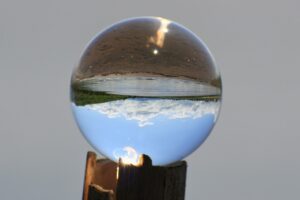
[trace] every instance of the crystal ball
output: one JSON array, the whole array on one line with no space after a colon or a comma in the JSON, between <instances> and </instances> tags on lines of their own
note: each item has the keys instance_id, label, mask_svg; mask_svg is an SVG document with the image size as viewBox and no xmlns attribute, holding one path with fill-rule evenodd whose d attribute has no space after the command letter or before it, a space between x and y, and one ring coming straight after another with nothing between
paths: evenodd
<instances>
[{"instance_id":1,"label":"crystal ball","mask_svg":"<svg viewBox=\"0 0 300 200\"><path fill-rule=\"evenodd\" d=\"M71 80L71 106L77 123L85 138L98 152L112 160L117 161L121 158L125 163L136 164L141 154L150 156L154 165L165 165L183 159L194 151L203 143L210 133L217 119L220 107L222 90L221 85L221 77L214 60L209 50L202 40L189 30L183 26L170 20L158 17L141 17L123 20L100 32L87 46L82 55L77 66L73 72Z\"/></svg>"}]
</instances>

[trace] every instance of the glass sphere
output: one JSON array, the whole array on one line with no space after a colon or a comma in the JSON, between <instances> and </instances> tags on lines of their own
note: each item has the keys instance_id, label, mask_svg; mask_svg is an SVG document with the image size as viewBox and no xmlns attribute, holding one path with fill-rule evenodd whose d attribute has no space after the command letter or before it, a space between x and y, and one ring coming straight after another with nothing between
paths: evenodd
<instances>
[{"instance_id":1,"label":"glass sphere","mask_svg":"<svg viewBox=\"0 0 300 200\"><path fill-rule=\"evenodd\" d=\"M71 93L72 109L78 125L81 131L90 144L99 152L112 160L117 161L121 158L125 162L133 164L138 162L139 155L145 154L151 157L154 165L165 165L182 159L198 148L204 141L211 131L216 121L219 112L221 101L221 78L213 58L210 52L202 40L182 25L160 17L139 17L125 20L115 24L98 34L85 49L77 66L73 72L71 82Z\"/></svg>"}]
</instances>

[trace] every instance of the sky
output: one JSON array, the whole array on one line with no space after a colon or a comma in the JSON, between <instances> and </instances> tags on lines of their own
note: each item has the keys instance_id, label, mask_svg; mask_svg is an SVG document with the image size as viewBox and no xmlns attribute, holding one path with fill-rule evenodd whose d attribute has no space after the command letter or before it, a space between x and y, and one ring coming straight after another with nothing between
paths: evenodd
<instances>
[{"instance_id":1,"label":"sky","mask_svg":"<svg viewBox=\"0 0 300 200\"><path fill-rule=\"evenodd\" d=\"M150 156L154 165L164 165L173 163L184 158L194 151L200 145L201 145L210 133L217 117L220 106L219 102L192 101L190 100L172 100L158 99L154 100L148 99L128 99L124 100L118 100L104 103L81 106L72 105L72 109L79 127L84 136L97 151L113 160L118 161L121 155L115 153L116 150L128 147L135 150L138 155L145 154Z\"/></svg>"},{"instance_id":2,"label":"sky","mask_svg":"<svg viewBox=\"0 0 300 200\"><path fill-rule=\"evenodd\" d=\"M1 199L10 200L26 199L24 200L81 199L86 152L93 149L82 136L73 119L69 97L69 86L72 70L77 64L83 50L96 33L108 26L125 18L139 16L161 16L180 23L201 37L212 53L221 72L223 84L223 101L220 115L212 133L203 145L186 159L188 163L186 200L203 199L210 200L221 199L266 200L299 199L300 195L299 124L300 100L299 87L300 17L300 2L296 0L281 1L277 0L230 0L144 1L138 0L126 1L30 0L25 1L9 0L0 0L0 89L1 93L0 116L0 189Z\"/></svg>"}]
</instances>

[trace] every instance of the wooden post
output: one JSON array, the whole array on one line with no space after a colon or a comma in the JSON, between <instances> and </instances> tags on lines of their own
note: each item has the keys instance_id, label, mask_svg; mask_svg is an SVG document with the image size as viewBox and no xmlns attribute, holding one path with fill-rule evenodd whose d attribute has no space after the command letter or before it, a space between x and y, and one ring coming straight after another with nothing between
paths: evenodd
<instances>
[{"instance_id":1,"label":"wooden post","mask_svg":"<svg viewBox=\"0 0 300 200\"><path fill-rule=\"evenodd\" d=\"M186 175L187 165L186 161L180 161L167 166L153 166L150 157L143 155L142 161L141 165L137 166L124 164L121 161L117 164L107 159L96 159L96 154L92 152L88 152L87 156L85 176L83 196L83 200L184 200L185 192Z\"/></svg>"}]
</instances>

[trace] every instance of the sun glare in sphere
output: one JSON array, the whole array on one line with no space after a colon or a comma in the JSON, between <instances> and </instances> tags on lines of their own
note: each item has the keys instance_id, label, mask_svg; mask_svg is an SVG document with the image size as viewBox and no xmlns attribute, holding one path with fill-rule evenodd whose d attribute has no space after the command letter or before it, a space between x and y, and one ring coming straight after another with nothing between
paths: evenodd
<instances>
[{"instance_id":1,"label":"sun glare in sphere","mask_svg":"<svg viewBox=\"0 0 300 200\"><path fill-rule=\"evenodd\" d=\"M172 22L169 20L164 18L158 17L157 18L160 22L160 26L156 32L156 35L151 37L150 37L149 41L152 43L156 44L158 47L162 48L164 44L165 38L165 34L169 32L168 25Z\"/></svg>"},{"instance_id":2,"label":"sun glare in sphere","mask_svg":"<svg viewBox=\"0 0 300 200\"><path fill-rule=\"evenodd\" d=\"M133 148L128 146L127 146L120 150L121 149L119 149L114 152L114 155L116 159L120 159L121 163L121 164L126 165L142 166L143 160L139 153Z\"/></svg>"}]
</instances>

